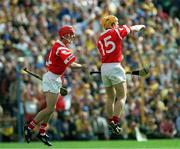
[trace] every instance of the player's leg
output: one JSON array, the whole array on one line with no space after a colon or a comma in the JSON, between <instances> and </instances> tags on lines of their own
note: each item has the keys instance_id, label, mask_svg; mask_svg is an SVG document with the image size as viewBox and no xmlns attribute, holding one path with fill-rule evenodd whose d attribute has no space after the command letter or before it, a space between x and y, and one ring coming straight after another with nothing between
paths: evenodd
<instances>
[{"instance_id":1,"label":"player's leg","mask_svg":"<svg viewBox=\"0 0 180 149\"><path fill-rule=\"evenodd\" d=\"M124 109L124 106L126 98L126 84L125 82L123 83L119 83L115 85L113 85L115 89L116 93L116 100L114 104L114 112L110 122L109 121L109 126L112 130L113 132L114 133L118 135L122 132L122 129L119 124L119 120L123 109Z\"/></svg>"},{"instance_id":2,"label":"player's leg","mask_svg":"<svg viewBox=\"0 0 180 149\"><path fill-rule=\"evenodd\" d=\"M120 117L122 112L124 108L125 103L127 94L127 91L126 82L122 82L124 83L121 83L114 85L116 92L116 100L114 108L114 116L118 117L118 118Z\"/></svg>"},{"instance_id":3,"label":"player's leg","mask_svg":"<svg viewBox=\"0 0 180 149\"><path fill-rule=\"evenodd\" d=\"M57 94L49 92L46 92L45 94L46 98L46 102L47 104L46 108L40 111L28 125L24 127L26 128L24 128L25 130L25 137L27 142L29 143L31 141L32 131L35 128L36 124L37 124L45 120L46 121L48 121L51 115L54 111L54 107L56 103L57 98ZM43 127L46 127L47 125L47 123L43 123ZM46 142L48 142L47 140L46 138ZM45 131L44 134L45 136ZM50 144L49 142L48 144Z\"/></svg>"},{"instance_id":4,"label":"player's leg","mask_svg":"<svg viewBox=\"0 0 180 149\"><path fill-rule=\"evenodd\" d=\"M35 116L34 120L37 124L38 123L46 119L48 120L53 112L54 112L54 108L57 100L57 94L49 92L46 92L45 94L46 98L46 102L47 104L46 108L42 110Z\"/></svg>"},{"instance_id":5,"label":"player's leg","mask_svg":"<svg viewBox=\"0 0 180 149\"><path fill-rule=\"evenodd\" d=\"M49 137L46 133L46 130L47 124L50 118L54 111L56 102L57 100L57 94L51 93L52 92L48 92L44 94L46 95L46 97L47 107L43 110L37 114L37 116L33 119L36 121L41 122L40 128L39 132L37 136L43 143L49 146L51 146L51 143L49 141Z\"/></svg>"},{"instance_id":6,"label":"player's leg","mask_svg":"<svg viewBox=\"0 0 180 149\"><path fill-rule=\"evenodd\" d=\"M57 94L52 93L48 92L45 93L46 98L46 102L47 104L46 108L45 108L39 112L29 124L28 126L30 129L34 129L35 125L33 123L37 124L44 120L45 119L49 119L49 118L54 111L54 107L56 103L57 98Z\"/></svg>"},{"instance_id":7,"label":"player's leg","mask_svg":"<svg viewBox=\"0 0 180 149\"><path fill-rule=\"evenodd\" d=\"M108 120L109 130L112 131L112 132L117 134L116 131L116 127L117 127L114 123L113 118L114 120L114 114L115 98L116 96L114 87L112 86L108 87L105 87L107 96L106 105L106 111Z\"/></svg>"},{"instance_id":8,"label":"player's leg","mask_svg":"<svg viewBox=\"0 0 180 149\"><path fill-rule=\"evenodd\" d=\"M48 72L43 75L43 79L42 83L44 94L45 92L46 100L46 104L47 104L46 108L40 111L30 123L26 126L25 127L25 137L27 142L29 143L31 139L31 133L34 128L36 125L37 124L44 121L47 122L49 119L51 115L54 111L55 103L56 105L57 96L62 85L62 83L60 77L56 75L51 73L52 72ZM47 124L48 123L45 123L44 125L43 123L44 131ZM42 132L41 134L43 134Z\"/></svg>"},{"instance_id":9,"label":"player's leg","mask_svg":"<svg viewBox=\"0 0 180 149\"><path fill-rule=\"evenodd\" d=\"M119 122L120 115L122 111L122 110L124 107L125 102L126 98L126 91L127 93L126 84L126 77L124 69L122 68L120 64L116 64L118 65L115 65L114 69L112 69L111 73L109 77L109 78L111 81L111 83L115 89L116 95L116 99L114 105L114 111L112 119L112 123L111 121L110 125L113 129L116 134L117 134L121 133L122 129L121 127L120 129Z\"/></svg>"},{"instance_id":10,"label":"player's leg","mask_svg":"<svg viewBox=\"0 0 180 149\"><path fill-rule=\"evenodd\" d=\"M111 87L105 87L107 96L106 107L106 111L108 119L108 121L111 121L112 118L114 113L114 107L115 95L115 91L113 86L109 86Z\"/></svg>"},{"instance_id":11,"label":"player's leg","mask_svg":"<svg viewBox=\"0 0 180 149\"><path fill-rule=\"evenodd\" d=\"M112 122L114 113L114 108L115 98L116 96L114 87L112 85L110 80L107 75L102 75L102 80L106 90L107 97L106 104L106 108L107 118L110 130L111 131L114 133L116 133L116 126L114 126Z\"/></svg>"},{"instance_id":12,"label":"player's leg","mask_svg":"<svg viewBox=\"0 0 180 149\"><path fill-rule=\"evenodd\" d=\"M49 119L51 119L51 118L53 114L53 113L49 116L48 115L45 119L44 118L42 122L41 120L41 122L38 135L37 136L43 143L49 146L53 146L52 145L49 141L49 137L46 132L46 127L47 129Z\"/></svg>"},{"instance_id":13,"label":"player's leg","mask_svg":"<svg viewBox=\"0 0 180 149\"><path fill-rule=\"evenodd\" d=\"M46 131L46 127L47 129L48 122L51 118L53 115L52 113L51 115L47 117L44 119L43 120L42 122L41 120L40 129L39 127L39 132L40 134L44 134Z\"/></svg>"},{"instance_id":14,"label":"player's leg","mask_svg":"<svg viewBox=\"0 0 180 149\"><path fill-rule=\"evenodd\" d=\"M110 75L111 83L112 83L114 88L115 88L116 94L116 101L114 107L114 119L115 123L118 123L119 118L122 111L123 110L126 99L127 94L126 77L125 72L121 65L119 64L113 69L112 73L111 77Z\"/></svg>"}]
</instances>

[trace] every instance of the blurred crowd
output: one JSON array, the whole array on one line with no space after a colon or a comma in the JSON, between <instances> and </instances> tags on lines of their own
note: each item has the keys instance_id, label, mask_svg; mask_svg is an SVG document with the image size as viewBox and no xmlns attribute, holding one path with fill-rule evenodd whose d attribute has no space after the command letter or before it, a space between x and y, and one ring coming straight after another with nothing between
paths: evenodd
<instances>
[{"instance_id":1,"label":"blurred crowd","mask_svg":"<svg viewBox=\"0 0 180 149\"><path fill-rule=\"evenodd\" d=\"M149 138L171 138L180 136L180 15L180 0L174 0L170 1L166 0L1 0L0 3L0 141L12 141L17 140L18 130L18 126L23 126L24 123L30 120L41 109L45 106L45 100L41 88L41 81L20 72L20 68L27 67L41 76L46 70L44 64L47 53L57 38L58 40L57 31L63 25L73 25L76 30L76 38L73 44L70 46L73 50L79 63L85 63L89 66L89 70L98 70L100 67L100 60L96 45L97 37L103 30L100 23L100 19L108 14L112 14L118 17L120 25L126 24L128 25L143 24L147 26L145 30L139 33L132 33L124 40L123 47L124 60L122 64L126 70L138 69L144 66L150 66L150 76L144 79L134 76L127 76L128 90L128 95L125 110L121 118L122 125L124 132L119 136L112 135L108 130L105 107L106 95L100 76L98 75L91 76L84 72L67 69L63 81L69 92L65 97L59 96L56 106L56 111L49 123L48 129L48 133L53 140L80 140L103 139L130 139L135 138L138 130Z\"/></svg>"}]
</instances>

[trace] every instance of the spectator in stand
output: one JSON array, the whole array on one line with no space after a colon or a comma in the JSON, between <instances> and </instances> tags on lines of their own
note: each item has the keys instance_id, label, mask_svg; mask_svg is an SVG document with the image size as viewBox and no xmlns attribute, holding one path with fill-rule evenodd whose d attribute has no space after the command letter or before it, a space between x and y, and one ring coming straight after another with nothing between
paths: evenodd
<instances>
[{"instance_id":1,"label":"spectator in stand","mask_svg":"<svg viewBox=\"0 0 180 149\"><path fill-rule=\"evenodd\" d=\"M90 124L89 117L88 113L86 112L81 111L79 114L79 116L75 123L76 124L77 132L77 138L80 140L89 140L93 138L93 134L91 133L93 133L92 128Z\"/></svg>"},{"instance_id":2,"label":"spectator in stand","mask_svg":"<svg viewBox=\"0 0 180 149\"><path fill-rule=\"evenodd\" d=\"M97 139L100 140L107 140L109 139L109 135L108 124L105 118L101 116L100 115L99 110L95 110L91 113L93 113L92 116L91 121L91 125L93 130L94 136L97 136Z\"/></svg>"},{"instance_id":3,"label":"spectator in stand","mask_svg":"<svg viewBox=\"0 0 180 149\"><path fill-rule=\"evenodd\" d=\"M171 138L175 136L176 132L175 126L172 120L171 119L170 120L168 116L164 116L164 117L160 124L160 132L162 137Z\"/></svg>"}]
</instances>

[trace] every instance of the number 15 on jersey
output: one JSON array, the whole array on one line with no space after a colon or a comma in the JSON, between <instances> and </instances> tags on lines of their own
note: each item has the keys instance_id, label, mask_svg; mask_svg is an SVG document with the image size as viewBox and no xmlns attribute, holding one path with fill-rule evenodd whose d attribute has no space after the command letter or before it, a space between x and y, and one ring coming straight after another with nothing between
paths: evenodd
<instances>
[{"instance_id":1,"label":"number 15 on jersey","mask_svg":"<svg viewBox=\"0 0 180 149\"><path fill-rule=\"evenodd\" d=\"M100 40L99 43L101 47L102 53L103 56L107 54L108 52L108 54L113 52L116 48L116 44L115 44L113 40L112 42L112 36L110 35L108 36L103 39L104 43L104 45Z\"/></svg>"}]
</instances>

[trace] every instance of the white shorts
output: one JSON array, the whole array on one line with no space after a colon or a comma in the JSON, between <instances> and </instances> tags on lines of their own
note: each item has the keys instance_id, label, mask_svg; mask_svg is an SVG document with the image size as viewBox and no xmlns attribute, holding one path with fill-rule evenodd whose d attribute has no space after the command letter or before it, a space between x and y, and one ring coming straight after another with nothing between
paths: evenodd
<instances>
[{"instance_id":1,"label":"white shorts","mask_svg":"<svg viewBox=\"0 0 180 149\"><path fill-rule=\"evenodd\" d=\"M103 83L105 87L109 87L116 84L121 83L126 81L126 75L124 70L120 63L104 63L103 65L102 63L101 70L101 75Z\"/></svg>"},{"instance_id":2,"label":"white shorts","mask_svg":"<svg viewBox=\"0 0 180 149\"><path fill-rule=\"evenodd\" d=\"M60 88L62 87L62 82L60 76L53 73L49 71L48 72L44 74L42 80L42 84L43 92L48 92L48 91L52 93L56 93L56 94L60 92Z\"/></svg>"}]
</instances>

